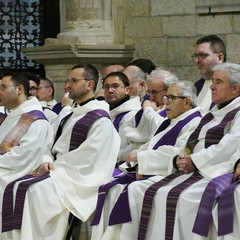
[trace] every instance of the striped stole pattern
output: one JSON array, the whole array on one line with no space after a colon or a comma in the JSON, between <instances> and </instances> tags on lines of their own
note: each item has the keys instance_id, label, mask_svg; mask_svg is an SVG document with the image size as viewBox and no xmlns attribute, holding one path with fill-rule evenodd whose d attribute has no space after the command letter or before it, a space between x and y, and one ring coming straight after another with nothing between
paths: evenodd
<instances>
[{"instance_id":1,"label":"striped stole pattern","mask_svg":"<svg viewBox=\"0 0 240 240\"><path fill-rule=\"evenodd\" d=\"M23 211L25 198L28 187L32 184L50 177L49 173L44 175L35 177L27 175L8 184L4 192L3 202L3 206L7 206L6 210L3 208L2 221L2 232L9 231L15 229L21 229ZM73 128L74 133L72 133L71 138L69 150L73 150L79 146L87 137L88 131L94 122L98 119L102 117L106 117L110 118L107 112L101 109L97 109L87 113L87 114L76 122ZM14 212L13 209L13 188L16 182L22 180L27 180L20 183L17 189Z\"/></svg>"},{"instance_id":2,"label":"striped stole pattern","mask_svg":"<svg viewBox=\"0 0 240 240\"><path fill-rule=\"evenodd\" d=\"M182 191L194 183L202 179L202 176L196 171L190 178L183 182L179 184L170 191L167 200L166 220L166 224L165 239L172 239L174 226L175 216L176 207L178 198ZM206 135L209 139L205 138L205 147L209 147L213 144L217 144L220 141L224 134L224 128L228 123L232 121L238 111L239 111L240 107L239 107L226 114L222 121L217 125L207 131ZM195 146L198 141L198 137L201 130L204 125L211 121L214 117L210 111L209 113L204 116L198 126L195 130L190 136L186 145L186 151L185 149L186 154L190 155L192 153ZM146 234L147 230L141 235L141 240L145 239ZM141 225L141 221L140 223L139 232L142 232ZM143 221L148 222L149 220L144 219ZM144 203L142 209L145 208ZM150 218L150 215L145 218ZM146 192L144 197L145 199Z\"/></svg>"},{"instance_id":3,"label":"striped stole pattern","mask_svg":"<svg viewBox=\"0 0 240 240\"><path fill-rule=\"evenodd\" d=\"M118 184L124 184L132 182L136 180L135 175L135 173L125 173L114 180L106 184L99 187L97 204L93 219L91 223L91 226L99 224L101 216L102 210L105 200L108 190L109 190L114 186Z\"/></svg>"},{"instance_id":4,"label":"striped stole pattern","mask_svg":"<svg viewBox=\"0 0 240 240\"><path fill-rule=\"evenodd\" d=\"M168 194L167 201L166 219L165 232L165 239L168 240L172 240L173 238L173 234L175 218L176 210L178 199L181 193L187 188L197 182L203 178L200 174L199 172L194 172L193 175L181 183L177 185L170 190Z\"/></svg>"},{"instance_id":5,"label":"striped stole pattern","mask_svg":"<svg viewBox=\"0 0 240 240\"><path fill-rule=\"evenodd\" d=\"M211 180L205 189L203 194L201 200L196 217L192 231L197 234L207 237L211 221L212 221L212 208L214 204L216 199L218 198L225 188L231 184L232 178L232 174L226 174L215 178Z\"/></svg>"},{"instance_id":6,"label":"striped stole pattern","mask_svg":"<svg viewBox=\"0 0 240 240\"><path fill-rule=\"evenodd\" d=\"M142 208L140 221L139 228L138 236L138 240L145 240L146 234L147 234L149 219L150 219L153 201L156 193L160 188L166 185L179 176L184 174L178 171L175 171L175 172L171 174L159 181L150 186L146 191L144 196Z\"/></svg>"},{"instance_id":7,"label":"striped stole pattern","mask_svg":"<svg viewBox=\"0 0 240 240\"><path fill-rule=\"evenodd\" d=\"M22 114L20 118L16 124L8 133L0 145L0 154L2 155L10 151L12 147L17 146L22 138L27 132L29 128L34 121L39 119L43 119L47 120L43 112L35 110L30 112Z\"/></svg>"},{"instance_id":8,"label":"striped stole pattern","mask_svg":"<svg viewBox=\"0 0 240 240\"><path fill-rule=\"evenodd\" d=\"M240 180L239 180L235 182L234 182L224 190L222 194L220 195L218 205L218 236L220 236L228 234L233 232L234 211L234 191L237 186L240 182Z\"/></svg>"}]
</instances>

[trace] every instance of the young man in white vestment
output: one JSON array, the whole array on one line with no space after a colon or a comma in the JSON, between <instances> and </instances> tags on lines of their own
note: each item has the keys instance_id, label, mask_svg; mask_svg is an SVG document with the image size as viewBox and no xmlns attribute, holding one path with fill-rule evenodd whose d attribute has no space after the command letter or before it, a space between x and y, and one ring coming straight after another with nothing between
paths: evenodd
<instances>
[{"instance_id":1,"label":"young man in white vestment","mask_svg":"<svg viewBox=\"0 0 240 240\"><path fill-rule=\"evenodd\" d=\"M43 113L42 108L39 102L36 98L28 98L29 94L29 82L27 76L22 73L9 72L4 75L0 84L0 102L5 108L6 115L1 115L0 132L0 192L1 215L0 218L0 230L2 227L2 204L3 192L7 184L32 171L42 163L42 155L46 150L48 146L51 142L53 133L49 123Z\"/></svg>"},{"instance_id":2,"label":"young man in white vestment","mask_svg":"<svg viewBox=\"0 0 240 240\"><path fill-rule=\"evenodd\" d=\"M134 147L130 141L128 141L126 137L128 125L127 123L131 121L134 118L137 111L141 109L141 105L139 97L130 98L129 93L130 89L130 85L129 80L125 74L121 72L110 72L103 80L103 85L105 100L109 103L110 107L110 116L113 124L118 132L121 139L121 145L118 157L118 162L124 161L129 153Z\"/></svg>"},{"instance_id":3,"label":"young man in white vestment","mask_svg":"<svg viewBox=\"0 0 240 240\"><path fill-rule=\"evenodd\" d=\"M143 228L144 224L145 216L141 215L141 211L145 212L146 205L143 204L143 198L146 190L158 180L154 178L131 184L128 190L130 206L133 221L120 225L120 235L119 239L137 239L140 235L139 239L158 239L191 240L198 236L192 232L199 204L204 190L210 179L232 171L232 164L229 160L231 156L235 153L239 144L240 132L240 113L239 109L240 103L239 93L240 89L240 64L222 63L215 66L211 85L212 99L216 104L209 113L204 116L195 131L190 135L185 154L181 150L176 158L175 166L179 172L175 172L177 177L164 186L160 187L155 195L152 207L148 225ZM177 190L180 195L176 203L172 205L172 193L176 193ZM188 188L182 189L183 183L189 183ZM208 239L214 239L210 235ZM141 232L146 229L144 234ZM172 209L176 210L172 213Z\"/></svg>"},{"instance_id":4,"label":"young man in white vestment","mask_svg":"<svg viewBox=\"0 0 240 240\"><path fill-rule=\"evenodd\" d=\"M69 95L74 101L72 112L65 120L62 124L62 131L58 138L56 138L51 149L49 149L49 153L43 156L44 163L37 168L32 174L37 177L49 173L49 177L30 186L26 193L21 229L7 232L9 239L34 240L40 239L59 240L64 239L68 226L69 213L71 213L82 221L86 221L94 211L96 203L98 187L111 179L120 145L120 139L109 117L109 105L104 101L99 101L94 99L94 92L99 78L97 69L93 66L89 64L79 64L74 66L68 76L68 89ZM84 131L85 127L77 125L79 123L83 124L87 117L96 112L101 112L102 116L95 115L98 117L89 125L85 125L88 130L81 144L77 141L79 137ZM72 148L72 138L74 141L74 135L76 147Z\"/></svg>"},{"instance_id":5,"label":"young man in white vestment","mask_svg":"<svg viewBox=\"0 0 240 240\"><path fill-rule=\"evenodd\" d=\"M194 107L196 98L195 88L191 82L178 82L170 85L164 98L164 101L166 105L167 117L162 125L161 124L155 136L147 143L142 146L137 150L132 151L129 155L126 162L128 164L138 162L137 179L141 179L147 175L160 175L158 176L148 178L158 180L163 177L173 172L172 159L177 153L182 151L188 137L198 124L201 118L201 115L199 109ZM99 239L107 239L111 240L118 239L137 239L137 236L139 217L135 215L139 213L141 206L142 196L135 196L131 194L133 190L137 192L142 190L134 186L141 182L143 184L147 181L152 184L153 180L143 180L145 181L137 181L129 184L129 195L128 195L132 220L130 223L119 224L108 226L109 218L116 201L121 193L125 185L119 183L110 189L106 196L99 223L93 226L92 235L92 240ZM125 237L125 230L123 233L119 230L125 225L131 226L127 230L127 234ZM125 211L125 206L121 206L119 210L123 212ZM116 214L116 220L118 217Z\"/></svg>"},{"instance_id":6,"label":"young man in white vestment","mask_svg":"<svg viewBox=\"0 0 240 240\"><path fill-rule=\"evenodd\" d=\"M201 107L203 114L209 111L213 106L210 87L211 83L212 75L213 73L212 68L218 64L226 61L226 48L224 42L218 36L214 35L208 35L200 38L196 41L196 45L194 53L191 57L194 62L195 62L199 72L202 78L195 82L195 86L197 89L197 106Z\"/></svg>"}]
</instances>

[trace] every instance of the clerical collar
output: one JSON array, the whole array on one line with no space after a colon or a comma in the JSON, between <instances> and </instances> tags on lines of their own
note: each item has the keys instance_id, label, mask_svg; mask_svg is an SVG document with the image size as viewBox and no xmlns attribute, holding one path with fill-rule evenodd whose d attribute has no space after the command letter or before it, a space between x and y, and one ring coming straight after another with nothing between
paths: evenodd
<instances>
[{"instance_id":1,"label":"clerical collar","mask_svg":"<svg viewBox=\"0 0 240 240\"><path fill-rule=\"evenodd\" d=\"M130 96L126 95L128 96L125 96L125 98L113 105L111 106L110 104L110 110L112 110L119 106L130 99Z\"/></svg>"},{"instance_id":2,"label":"clerical collar","mask_svg":"<svg viewBox=\"0 0 240 240\"><path fill-rule=\"evenodd\" d=\"M74 107L81 106L82 106L93 100L95 100L95 98L93 97L81 103L76 103L75 102Z\"/></svg>"},{"instance_id":3,"label":"clerical collar","mask_svg":"<svg viewBox=\"0 0 240 240\"><path fill-rule=\"evenodd\" d=\"M238 97L240 96L238 96L234 98L219 105L218 106L219 109L221 109L228 105L230 103L235 99Z\"/></svg>"}]
</instances>

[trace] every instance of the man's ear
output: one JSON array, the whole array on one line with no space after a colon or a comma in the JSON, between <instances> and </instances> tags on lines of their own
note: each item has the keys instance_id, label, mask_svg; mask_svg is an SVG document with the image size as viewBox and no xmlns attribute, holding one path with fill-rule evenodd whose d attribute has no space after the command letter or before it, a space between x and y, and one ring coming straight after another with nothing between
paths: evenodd
<instances>
[{"instance_id":1,"label":"man's ear","mask_svg":"<svg viewBox=\"0 0 240 240\"><path fill-rule=\"evenodd\" d=\"M90 89L94 89L95 83L93 80L89 80L88 82L87 80L87 89L92 90Z\"/></svg>"},{"instance_id":2,"label":"man's ear","mask_svg":"<svg viewBox=\"0 0 240 240\"><path fill-rule=\"evenodd\" d=\"M22 84L18 85L16 89L17 89L18 93L18 95L19 95L24 92L24 88Z\"/></svg>"},{"instance_id":3,"label":"man's ear","mask_svg":"<svg viewBox=\"0 0 240 240\"><path fill-rule=\"evenodd\" d=\"M193 108L192 107L192 100L188 97L186 98L185 99L185 103L184 107L187 109Z\"/></svg>"},{"instance_id":4,"label":"man's ear","mask_svg":"<svg viewBox=\"0 0 240 240\"><path fill-rule=\"evenodd\" d=\"M220 63L224 62L224 54L223 53L219 53L218 56L218 62Z\"/></svg>"},{"instance_id":5,"label":"man's ear","mask_svg":"<svg viewBox=\"0 0 240 240\"><path fill-rule=\"evenodd\" d=\"M139 85L141 89L143 89L147 90L147 85L145 81L144 80L140 80Z\"/></svg>"}]
</instances>

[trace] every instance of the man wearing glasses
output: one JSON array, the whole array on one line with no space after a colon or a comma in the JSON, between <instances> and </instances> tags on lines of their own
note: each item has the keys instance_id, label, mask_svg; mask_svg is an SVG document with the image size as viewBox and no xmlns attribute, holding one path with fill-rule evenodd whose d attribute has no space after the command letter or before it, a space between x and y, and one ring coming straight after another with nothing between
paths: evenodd
<instances>
[{"instance_id":1,"label":"man wearing glasses","mask_svg":"<svg viewBox=\"0 0 240 240\"><path fill-rule=\"evenodd\" d=\"M49 124L42 110L41 106L36 98L28 98L29 94L29 81L26 75L27 74L10 72L5 74L2 78L0 85L0 102L5 108L6 116L1 116L0 131L0 180L0 203L2 203L3 192L7 184L12 181L27 174L37 167L42 161L42 155L50 145L53 133ZM1 206L0 211L2 213L2 208ZM0 224L1 229L2 224Z\"/></svg>"},{"instance_id":2,"label":"man wearing glasses","mask_svg":"<svg viewBox=\"0 0 240 240\"><path fill-rule=\"evenodd\" d=\"M199 108L195 108L196 92L193 83L189 82L177 82L172 84L168 88L163 98L166 108L167 117L164 122L160 125L155 134L149 141L138 149L131 152L126 159L126 163L120 166L121 170L129 171L131 167L137 163L138 167L135 180L129 176L131 175L135 176L135 173L127 173L130 181L123 182L130 185L119 184L111 189L108 193L102 211L102 217L99 223L94 216L92 240L97 239L137 239L139 216L141 210L142 192L155 181L173 172L172 159L179 151L182 151L188 137L198 124L201 118ZM149 180L141 181L135 181L136 179L140 180L149 177ZM129 208L131 219L127 217ZM128 197L125 193L128 187ZM129 199L129 207L127 202L126 199ZM160 176L151 177L158 174ZM123 175L122 179L126 178ZM124 231L120 232L121 228ZM97 208L96 212L99 212ZM120 220L120 215L122 216Z\"/></svg>"},{"instance_id":3,"label":"man wearing glasses","mask_svg":"<svg viewBox=\"0 0 240 240\"><path fill-rule=\"evenodd\" d=\"M145 100L142 105L142 109L138 111L138 112L135 116L134 121L136 121L129 126L133 126L127 133L126 137L131 141L136 142L143 144L149 141L153 136L159 126L162 122L166 116L165 104L162 97L166 94L168 87L172 84L177 82L178 78L172 73L161 68L157 68L148 75L146 80L148 88L147 92L149 95L149 100Z\"/></svg>"},{"instance_id":4,"label":"man wearing glasses","mask_svg":"<svg viewBox=\"0 0 240 240\"><path fill-rule=\"evenodd\" d=\"M82 221L86 221L94 211L98 193L98 187L111 179L120 145L120 139L109 118L109 105L104 101L99 101L95 99L94 94L99 78L99 74L96 68L89 64L79 64L74 66L68 75L68 84L67 89L69 93L69 97L75 101L71 113L63 120L51 147L43 157L43 163L32 173L33 181L42 180L30 186L26 193L26 200L24 206L20 230L15 231L8 228L6 230L7 239L27 239L31 240L40 239L65 239L69 224L68 220L70 212ZM23 209L20 205L18 209Z\"/></svg>"},{"instance_id":5,"label":"man wearing glasses","mask_svg":"<svg viewBox=\"0 0 240 240\"><path fill-rule=\"evenodd\" d=\"M196 47L193 55L191 56L197 67L202 78L195 83L197 90L197 106L200 106L204 114L212 108L214 104L212 103L210 87L213 73L212 68L218 64L226 61L226 48L224 43L218 36L214 35L210 35L199 38L196 42Z\"/></svg>"},{"instance_id":6,"label":"man wearing glasses","mask_svg":"<svg viewBox=\"0 0 240 240\"><path fill-rule=\"evenodd\" d=\"M133 143L126 138L126 135L128 131L129 122L131 122L135 115L138 110L141 109L141 105L139 97L130 98L129 94L130 90L130 85L129 80L125 74L121 72L112 72L107 75L103 80L103 85L105 100L109 103L110 107L110 116L113 123L121 138L121 145L118 157L118 162L125 161L126 157L130 150L134 149Z\"/></svg>"}]
</instances>

